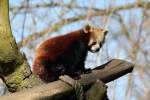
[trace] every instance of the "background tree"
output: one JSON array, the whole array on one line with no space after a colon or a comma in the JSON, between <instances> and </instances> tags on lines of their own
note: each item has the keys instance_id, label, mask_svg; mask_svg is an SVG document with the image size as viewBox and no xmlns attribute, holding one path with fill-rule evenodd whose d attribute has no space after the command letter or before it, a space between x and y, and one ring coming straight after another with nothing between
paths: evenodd
<instances>
[{"instance_id":1,"label":"background tree","mask_svg":"<svg viewBox=\"0 0 150 100\"><path fill-rule=\"evenodd\" d=\"M29 66L25 58L20 52L18 48L15 40L13 36L12 35L9 19L9 17L8 0L1 0L0 5L0 38L1 42L0 43L0 75L3 75L5 79L7 86L8 84L9 90L9 91L14 92L22 90L26 88L32 87L34 85L42 83L40 80L33 75L32 74ZM29 85L30 82L30 87Z\"/></svg>"}]
</instances>

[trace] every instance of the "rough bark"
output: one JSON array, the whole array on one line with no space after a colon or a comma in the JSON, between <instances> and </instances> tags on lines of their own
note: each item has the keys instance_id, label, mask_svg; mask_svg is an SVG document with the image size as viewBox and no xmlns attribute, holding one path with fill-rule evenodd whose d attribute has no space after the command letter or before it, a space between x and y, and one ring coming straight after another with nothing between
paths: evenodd
<instances>
[{"instance_id":1,"label":"rough bark","mask_svg":"<svg viewBox=\"0 0 150 100\"><path fill-rule=\"evenodd\" d=\"M0 100L67 100L63 98L66 98L64 97L70 95L73 90L73 88L69 85L61 81L55 81L57 82L53 82L49 84L45 84L38 87L39 86L32 88L34 89L27 90L29 91L24 91L23 93L23 91L11 94L7 96L7 95L0 97Z\"/></svg>"},{"instance_id":2,"label":"rough bark","mask_svg":"<svg viewBox=\"0 0 150 100\"><path fill-rule=\"evenodd\" d=\"M85 100L108 100L107 93L107 87L104 83L99 80L98 79L86 93L85 96Z\"/></svg>"},{"instance_id":3,"label":"rough bark","mask_svg":"<svg viewBox=\"0 0 150 100\"><path fill-rule=\"evenodd\" d=\"M86 85L92 84L93 83L97 80L99 79L100 80L105 83L107 83L120 77L128 73L132 72L134 66L135 65L131 63L123 60L115 59L113 59L104 64L100 66L99 66L92 70L92 73L84 74L80 76L82 78L79 80L81 84Z\"/></svg>"},{"instance_id":4,"label":"rough bark","mask_svg":"<svg viewBox=\"0 0 150 100\"><path fill-rule=\"evenodd\" d=\"M13 92L19 91L25 89L25 88L29 88L35 85L40 84L43 82L41 81L33 75L32 74L29 66L25 58L20 52L18 48L14 38L12 34L9 19L9 9L8 0L1 0L0 3L0 42L0 74L4 76L6 83L9 88L10 91Z\"/></svg>"},{"instance_id":5,"label":"rough bark","mask_svg":"<svg viewBox=\"0 0 150 100\"><path fill-rule=\"evenodd\" d=\"M87 93L88 96L87 100L88 100L88 98L92 98L92 95L95 95L97 99L98 98L105 98L106 86L105 88L104 84L97 82L99 83L94 83L98 80L101 80L102 82L107 83L120 77L132 71L133 69L133 64L130 63L122 60L118 60L114 59L116 60L112 60L105 64L96 68L90 73L81 75L81 79L77 80L83 85L84 90L86 90L90 88L93 83L97 84L96 87L99 88L98 91L100 93L99 95L93 94L96 90L94 84L93 87ZM71 86L65 82L60 80L47 84L42 85L26 91L24 92L15 93L8 96L4 96L0 98L3 100L12 100L12 98L15 100L20 100L20 98L26 98L29 100L61 100L61 99L66 97L72 94L74 90L72 86Z\"/></svg>"}]
</instances>

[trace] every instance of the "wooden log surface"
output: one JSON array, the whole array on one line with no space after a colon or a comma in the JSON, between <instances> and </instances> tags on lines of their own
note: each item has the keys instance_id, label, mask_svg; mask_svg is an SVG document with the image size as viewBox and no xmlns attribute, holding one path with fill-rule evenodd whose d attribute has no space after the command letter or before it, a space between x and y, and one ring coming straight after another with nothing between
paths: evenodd
<instances>
[{"instance_id":1,"label":"wooden log surface","mask_svg":"<svg viewBox=\"0 0 150 100\"><path fill-rule=\"evenodd\" d=\"M53 82L39 86L37 86L31 89L24 91L7 95L3 96L0 97L0 100L59 100L66 96L70 95L73 91L73 88L69 85L60 80ZM81 79L79 80L78 80L85 88L89 86L97 80L100 80L104 82L105 83L107 83L120 77L128 73L132 72L134 66L133 64L126 61L117 59L114 59L104 64L93 69L91 73L81 75Z\"/></svg>"},{"instance_id":2,"label":"wooden log surface","mask_svg":"<svg viewBox=\"0 0 150 100\"><path fill-rule=\"evenodd\" d=\"M122 60L116 59L112 59L114 60L111 60L104 64L100 66L99 66L92 70L92 73L84 74L81 75L81 79L78 81L83 85L89 85L93 83L94 82L99 79L100 80L104 82L105 83L107 83L116 79L128 73L132 72L134 65L132 63Z\"/></svg>"}]
</instances>

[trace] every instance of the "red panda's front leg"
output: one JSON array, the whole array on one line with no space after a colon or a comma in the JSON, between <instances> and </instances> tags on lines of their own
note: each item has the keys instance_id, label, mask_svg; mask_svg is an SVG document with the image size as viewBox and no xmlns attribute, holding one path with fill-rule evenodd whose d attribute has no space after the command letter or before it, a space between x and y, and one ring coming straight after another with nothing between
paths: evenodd
<instances>
[{"instance_id":1,"label":"red panda's front leg","mask_svg":"<svg viewBox=\"0 0 150 100\"><path fill-rule=\"evenodd\" d=\"M66 70L64 66L61 64L53 64L55 65L51 64L53 65L48 64L48 66L46 66L46 70L48 74L47 78L48 82L50 82L55 81L59 79L59 76L64 75Z\"/></svg>"},{"instance_id":2,"label":"red panda's front leg","mask_svg":"<svg viewBox=\"0 0 150 100\"><path fill-rule=\"evenodd\" d=\"M76 66L75 72L79 74L86 73L92 72L91 71L90 67L89 69L87 69L85 67L85 63L87 55L87 51L88 52L86 48L82 53L81 55L80 53L80 59Z\"/></svg>"}]
</instances>

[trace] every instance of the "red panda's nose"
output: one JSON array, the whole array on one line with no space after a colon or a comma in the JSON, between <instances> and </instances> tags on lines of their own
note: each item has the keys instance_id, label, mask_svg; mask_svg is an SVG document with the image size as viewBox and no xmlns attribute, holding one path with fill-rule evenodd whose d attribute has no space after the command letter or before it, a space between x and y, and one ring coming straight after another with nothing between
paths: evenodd
<instances>
[{"instance_id":1,"label":"red panda's nose","mask_svg":"<svg viewBox=\"0 0 150 100\"><path fill-rule=\"evenodd\" d=\"M101 49L99 48L98 48L94 51L97 52Z\"/></svg>"}]
</instances>

